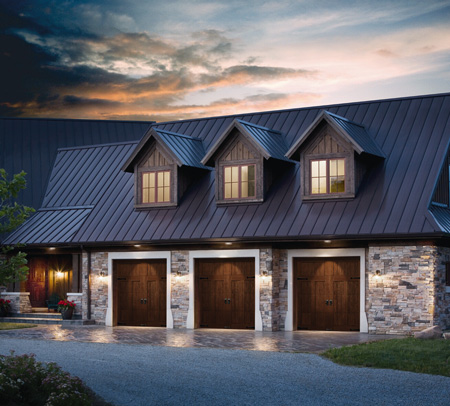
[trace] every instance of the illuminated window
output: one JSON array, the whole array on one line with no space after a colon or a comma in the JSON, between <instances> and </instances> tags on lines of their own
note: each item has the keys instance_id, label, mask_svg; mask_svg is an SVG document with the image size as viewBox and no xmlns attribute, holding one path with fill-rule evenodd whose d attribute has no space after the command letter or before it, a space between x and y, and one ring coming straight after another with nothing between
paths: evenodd
<instances>
[{"instance_id":1,"label":"illuminated window","mask_svg":"<svg viewBox=\"0 0 450 406\"><path fill-rule=\"evenodd\" d=\"M311 194L322 194L345 193L345 159L325 159L321 160L311 160Z\"/></svg>"},{"instance_id":2,"label":"illuminated window","mask_svg":"<svg viewBox=\"0 0 450 406\"><path fill-rule=\"evenodd\" d=\"M170 171L158 171L156 172L146 172L142 173L142 203L157 203L170 202Z\"/></svg>"},{"instance_id":3,"label":"illuminated window","mask_svg":"<svg viewBox=\"0 0 450 406\"><path fill-rule=\"evenodd\" d=\"M228 166L224 167L224 199L255 198L255 165L241 165L237 166Z\"/></svg>"}]
</instances>

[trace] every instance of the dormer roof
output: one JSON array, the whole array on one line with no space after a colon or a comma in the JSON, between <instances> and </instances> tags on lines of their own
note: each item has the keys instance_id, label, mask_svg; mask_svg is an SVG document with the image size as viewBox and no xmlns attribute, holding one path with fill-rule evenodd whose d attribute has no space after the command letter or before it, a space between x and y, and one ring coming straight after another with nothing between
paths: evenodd
<instances>
[{"instance_id":1,"label":"dormer roof","mask_svg":"<svg viewBox=\"0 0 450 406\"><path fill-rule=\"evenodd\" d=\"M239 119L234 119L231 123L214 144L205 157L200 161L205 165L214 166L213 158L219 150L222 145L235 128L258 150L265 159L273 158L285 161L290 161L285 156L287 149L285 138L281 132L264 127Z\"/></svg>"},{"instance_id":2,"label":"dormer roof","mask_svg":"<svg viewBox=\"0 0 450 406\"><path fill-rule=\"evenodd\" d=\"M203 143L201 139L153 127L151 127L146 133L121 169L126 172L133 172L134 166L142 157L147 151L147 150L153 139L161 144L171 156L178 166L186 166L204 169L209 169L202 164L201 160L205 154Z\"/></svg>"},{"instance_id":3,"label":"dormer roof","mask_svg":"<svg viewBox=\"0 0 450 406\"><path fill-rule=\"evenodd\" d=\"M311 124L289 150L285 155L289 158L299 160L299 151L301 147L308 138L320 124L323 121L327 122L335 131L351 144L358 154L365 153L381 158L385 158L384 154L366 130L364 126L337 115L325 110L322 110Z\"/></svg>"}]
</instances>

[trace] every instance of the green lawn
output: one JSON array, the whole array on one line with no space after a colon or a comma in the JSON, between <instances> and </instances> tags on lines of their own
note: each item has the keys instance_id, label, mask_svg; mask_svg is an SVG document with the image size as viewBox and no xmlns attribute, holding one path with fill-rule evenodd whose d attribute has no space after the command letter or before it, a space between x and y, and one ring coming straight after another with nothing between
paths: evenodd
<instances>
[{"instance_id":1,"label":"green lawn","mask_svg":"<svg viewBox=\"0 0 450 406\"><path fill-rule=\"evenodd\" d=\"M0 325L0 330L22 329L27 328L34 327L38 326L36 324L16 323L5 322L1 322Z\"/></svg>"},{"instance_id":2,"label":"green lawn","mask_svg":"<svg viewBox=\"0 0 450 406\"><path fill-rule=\"evenodd\" d=\"M446 376L450 378L450 340L439 339L433 340L423 340L412 338L393 339L368 343L347 347L331 349L323 353L324 356L339 364L346 365L366 367L393 369Z\"/></svg>"}]
</instances>

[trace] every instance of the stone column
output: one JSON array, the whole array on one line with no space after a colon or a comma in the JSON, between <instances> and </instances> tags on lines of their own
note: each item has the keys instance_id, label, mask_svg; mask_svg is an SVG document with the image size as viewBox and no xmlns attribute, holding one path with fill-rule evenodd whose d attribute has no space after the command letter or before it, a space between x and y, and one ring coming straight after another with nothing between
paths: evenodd
<instances>
[{"instance_id":1,"label":"stone column","mask_svg":"<svg viewBox=\"0 0 450 406\"><path fill-rule=\"evenodd\" d=\"M170 288L171 294L171 309L173 317L173 328L186 328L186 324L189 306L189 251L171 251L171 284Z\"/></svg>"}]
</instances>

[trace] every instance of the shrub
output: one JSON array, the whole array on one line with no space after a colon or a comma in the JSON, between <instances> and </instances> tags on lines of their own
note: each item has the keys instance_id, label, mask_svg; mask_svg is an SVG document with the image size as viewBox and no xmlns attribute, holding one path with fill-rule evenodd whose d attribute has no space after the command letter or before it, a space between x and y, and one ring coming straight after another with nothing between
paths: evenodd
<instances>
[{"instance_id":1,"label":"shrub","mask_svg":"<svg viewBox=\"0 0 450 406\"><path fill-rule=\"evenodd\" d=\"M3 406L82 406L93 405L89 394L89 390L78 377L73 377L68 373L63 371L59 366L54 363L44 363L38 362L33 354L27 355L15 356L12 350L10 356L0 356L0 398Z\"/></svg>"}]
</instances>

